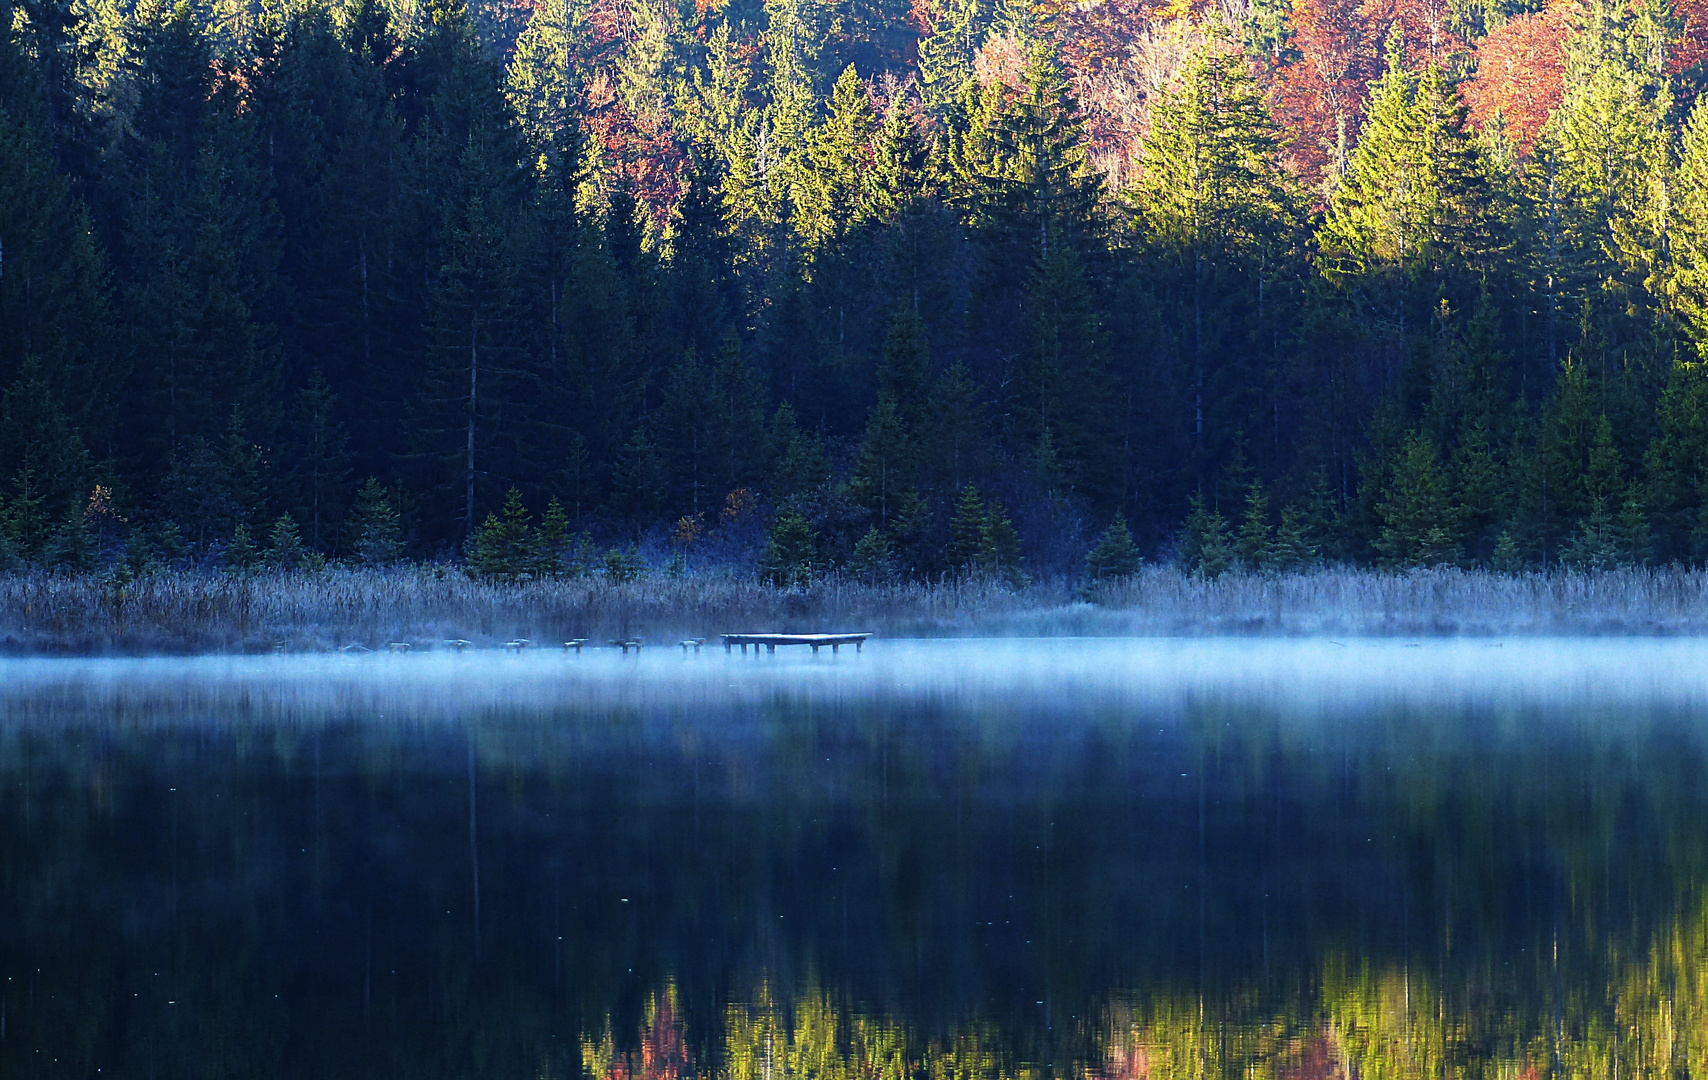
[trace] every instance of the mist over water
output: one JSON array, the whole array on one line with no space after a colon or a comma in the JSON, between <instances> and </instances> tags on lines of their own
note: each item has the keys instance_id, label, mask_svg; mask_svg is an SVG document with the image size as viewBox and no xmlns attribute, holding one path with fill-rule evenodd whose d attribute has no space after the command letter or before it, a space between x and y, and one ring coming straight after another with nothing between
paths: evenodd
<instances>
[{"instance_id":1,"label":"mist over water","mask_svg":"<svg viewBox=\"0 0 1708 1080\"><path fill-rule=\"evenodd\" d=\"M1020 641L874 642L862 653L554 652L0 662L0 1075L235 1076L798 1076L1612 1075L1701 1075L1708 1066L1708 642L1676 641Z\"/></svg>"}]
</instances>

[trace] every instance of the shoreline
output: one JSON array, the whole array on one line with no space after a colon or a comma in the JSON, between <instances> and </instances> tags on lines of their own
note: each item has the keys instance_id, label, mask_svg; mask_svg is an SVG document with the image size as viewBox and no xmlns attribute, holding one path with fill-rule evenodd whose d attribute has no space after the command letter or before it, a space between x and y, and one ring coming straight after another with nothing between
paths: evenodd
<instances>
[{"instance_id":1,"label":"shoreline","mask_svg":"<svg viewBox=\"0 0 1708 1080\"><path fill-rule=\"evenodd\" d=\"M744 575L717 572L616 583L593 577L498 586L429 565L378 570L151 574L122 585L107 576L27 572L0 575L0 655L177 655L331 651L350 646L377 650L401 641L416 649L444 648L455 638L486 649L520 638L550 649L569 639L641 639L654 646L727 633L873 632L881 637L1295 637L1708 636L1708 572L1675 567L1507 575L1478 570L1432 569L1398 573L1340 566L1279 575L1234 573L1208 580L1168 567L1148 567L1131 578L1099 583L1048 580L1018 589L994 579L875 586L831 577L802 589L778 589Z\"/></svg>"}]
</instances>

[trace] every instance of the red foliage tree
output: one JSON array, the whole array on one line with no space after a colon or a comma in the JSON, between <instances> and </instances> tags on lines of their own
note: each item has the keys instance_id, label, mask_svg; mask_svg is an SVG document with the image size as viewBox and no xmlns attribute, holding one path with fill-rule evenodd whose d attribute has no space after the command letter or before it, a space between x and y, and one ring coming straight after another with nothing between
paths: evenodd
<instances>
[{"instance_id":1,"label":"red foliage tree","mask_svg":"<svg viewBox=\"0 0 1708 1080\"><path fill-rule=\"evenodd\" d=\"M1318 180L1330 169L1339 154L1356 144L1367 96L1367 85L1383 71L1385 43L1392 32L1399 32L1408 67L1418 71L1433 63L1444 64L1467 46L1447 28L1447 0L1300 0L1293 8L1294 44L1302 56L1277 72L1274 84L1278 117L1292 137L1288 152L1290 168L1307 181Z\"/></svg>"},{"instance_id":2,"label":"red foliage tree","mask_svg":"<svg viewBox=\"0 0 1708 1080\"><path fill-rule=\"evenodd\" d=\"M1562 99L1565 64L1565 46L1572 0L1555 0L1543 12L1518 15L1490 33L1477 46L1475 75L1461 88L1473 125L1485 128L1499 113L1513 142L1526 154L1533 146L1544 124Z\"/></svg>"},{"instance_id":3,"label":"red foliage tree","mask_svg":"<svg viewBox=\"0 0 1708 1080\"><path fill-rule=\"evenodd\" d=\"M1293 9L1294 43L1302 56L1277 72L1275 92L1278 100L1278 115L1291 136L1288 152L1289 164L1295 173L1308 180L1316 180L1328 171L1342 148L1349 148L1355 141L1366 95L1365 87L1380 71L1380 39L1364 18L1359 0L1299 0Z\"/></svg>"}]
</instances>

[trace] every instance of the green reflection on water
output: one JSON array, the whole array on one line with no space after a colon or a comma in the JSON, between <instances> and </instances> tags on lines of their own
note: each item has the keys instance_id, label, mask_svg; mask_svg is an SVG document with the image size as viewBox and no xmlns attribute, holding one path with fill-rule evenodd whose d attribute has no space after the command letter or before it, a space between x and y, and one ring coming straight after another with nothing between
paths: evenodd
<instances>
[{"instance_id":1,"label":"green reflection on water","mask_svg":"<svg viewBox=\"0 0 1708 1080\"><path fill-rule=\"evenodd\" d=\"M0 1075L332 1076L855 1077L933 1080L1045 1076L1708 1076L1702 992L1708 957L1708 769L1697 698L1661 691L1428 693L1389 681L1352 696L1305 682L1253 687L1223 678L945 684L945 654L925 652L921 667L786 669L751 678L730 667L599 669L597 680L417 679L422 669L259 669L166 682L139 678L0 681Z\"/></svg>"}]
</instances>

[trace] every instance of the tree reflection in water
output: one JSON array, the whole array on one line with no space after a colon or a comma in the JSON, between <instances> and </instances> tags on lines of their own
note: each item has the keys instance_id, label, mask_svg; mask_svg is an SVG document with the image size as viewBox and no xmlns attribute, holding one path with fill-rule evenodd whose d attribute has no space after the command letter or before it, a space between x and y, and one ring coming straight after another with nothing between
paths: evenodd
<instances>
[{"instance_id":1,"label":"tree reflection in water","mask_svg":"<svg viewBox=\"0 0 1708 1080\"><path fill-rule=\"evenodd\" d=\"M291 694L203 684L85 694L0 691L0 1076L584 1076L597 1080L1004 1080L1169 1077L1708 1077L1708 740L1693 708L1673 702L1374 701L1351 712L1234 695L1186 694L1164 704L1109 691L1020 695L844 694L833 686L623 703L559 697L509 701Z\"/></svg>"}]
</instances>

